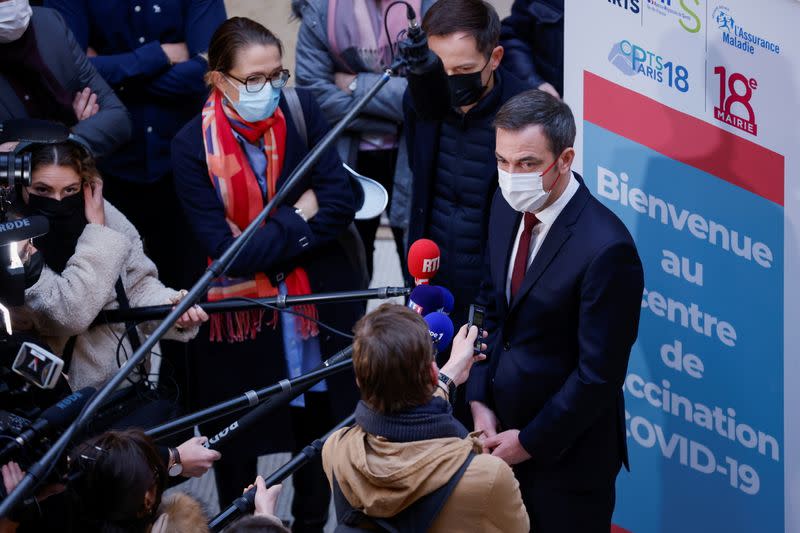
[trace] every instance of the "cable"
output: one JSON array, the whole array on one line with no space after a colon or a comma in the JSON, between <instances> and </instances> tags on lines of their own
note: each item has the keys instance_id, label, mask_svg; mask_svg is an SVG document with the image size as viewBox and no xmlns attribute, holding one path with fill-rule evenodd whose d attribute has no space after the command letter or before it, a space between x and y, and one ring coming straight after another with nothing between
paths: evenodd
<instances>
[{"instance_id":1,"label":"cable","mask_svg":"<svg viewBox=\"0 0 800 533\"><path fill-rule=\"evenodd\" d=\"M397 0L389 5L384 13L383 22L386 35L391 54L392 63L394 62L395 58L394 44L392 42L390 33L388 27L388 16L390 9L399 4L403 4L406 5L407 9L414 9L407 1L403 0ZM401 31L398 36L403 32Z\"/></svg>"},{"instance_id":2,"label":"cable","mask_svg":"<svg viewBox=\"0 0 800 533\"><path fill-rule=\"evenodd\" d=\"M317 319L315 319L303 313L296 311L282 308L261 302L255 299L246 297L235 297L231 300L236 300L247 301L266 308L280 312L285 312L304 318L333 333L348 339L353 340L354 336L332 327Z\"/></svg>"}]
</instances>

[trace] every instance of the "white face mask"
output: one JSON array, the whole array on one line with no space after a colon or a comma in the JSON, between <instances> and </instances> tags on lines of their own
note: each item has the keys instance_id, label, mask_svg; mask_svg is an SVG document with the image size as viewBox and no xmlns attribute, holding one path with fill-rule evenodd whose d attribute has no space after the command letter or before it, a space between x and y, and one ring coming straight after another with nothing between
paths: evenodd
<instances>
[{"instance_id":1,"label":"white face mask","mask_svg":"<svg viewBox=\"0 0 800 533\"><path fill-rule=\"evenodd\" d=\"M542 172L522 173L510 173L498 168L499 187L505 199L513 209L519 212L537 212L546 202L550 193L557 183L558 179L553 184L550 191L544 191L543 176L549 172L558 160L557 160Z\"/></svg>"},{"instance_id":2,"label":"white face mask","mask_svg":"<svg viewBox=\"0 0 800 533\"><path fill-rule=\"evenodd\" d=\"M0 2L0 43L9 43L15 41L20 38L27 28L32 14L32 10L28 0L9 0L4 2Z\"/></svg>"}]
</instances>

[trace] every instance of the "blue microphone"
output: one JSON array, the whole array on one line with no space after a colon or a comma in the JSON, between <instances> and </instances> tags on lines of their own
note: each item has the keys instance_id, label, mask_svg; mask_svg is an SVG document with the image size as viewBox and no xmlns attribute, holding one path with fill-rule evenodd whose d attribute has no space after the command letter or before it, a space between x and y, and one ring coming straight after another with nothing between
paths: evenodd
<instances>
[{"instance_id":1,"label":"blue microphone","mask_svg":"<svg viewBox=\"0 0 800 533\"><path fill-rule=\"evenodd\" d=\"M440 310L443 306L442 292L438 287L427 285L418 285L411 293L409 299L408 307L417 313L424 316L432 312Z\"/></svg>"},{"instance_id":2,"label":"blue microphone","mask_svg":"<svg viewBox=\"0 0 800 533\"><path fill-rule=\"evenodd\" d=\"M441 293L443 302L441 310L444 313L448 315L453 311L455 302L454 296L451 291L446 288L441 286L437 286Z\"/></svg>"},{"instance_id":3,"label":"blue microphone","mask_svg":"<svg viewBox=\"0 0 800 533\"><path fill-rule=\"evenodd\" d=\"M427 314L424 318L428 325L431 338L437 351L442 352L450 346L454 335L454 326L452 321L446 314L437 311Z\"/></svg>"}]
</instances>

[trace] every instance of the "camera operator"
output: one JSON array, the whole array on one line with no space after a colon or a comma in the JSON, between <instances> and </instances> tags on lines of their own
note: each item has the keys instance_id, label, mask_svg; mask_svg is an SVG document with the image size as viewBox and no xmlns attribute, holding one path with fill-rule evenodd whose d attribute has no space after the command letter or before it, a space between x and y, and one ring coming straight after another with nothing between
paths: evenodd
<instances>
[{"instance_id":1,"label":"camera operator","mask_svg":"<svg viewBox=\"0 0 800 533\"><path fill-rule=\"evenodd\" d=\"M165 287L158 279L156 267L144 253L138 232L119 211L103 199L102 184L91 156L79 143L68 142L34 146L31 150L31 185L20 188L17 209L26 216L43 215L50 221L50 233L34 239L30 251L41 253L45 265L38 281L25 292L25 305L18 314L63 357L72 390L89 386L100 388L114 374L153 325L146 323L136 327L114 324L91 326L99 312L107 308L144 306L178 302L184 293ZM112 398L122 417L149 402L142 395L153 372L149 361L132 375L129 384L140 383L135 387L127 387ZM209 318L198 306L183 315L174 328L165 338L186 341L194 337L200 324ZM149 424L172 406L159 405L144 405L149 412L141 411L116 427Z\"/></svg>"},{"instance_id":2,"label":"camera operator","mask_svg":"<svg viewBox=\"0 0 800 533\"><path fill-rule=\"evenodd\" d=\"M69 479L44 485L34 498L30 498L7 519L0 520L0 533L13 532L21 524L24 531L50 530L57 526L62 530L87 531L101 530L103 526L126 523L135 527L124 531L135 531L140 519L149 527L155 521L152 531L203 531L207 520L196 501L178 492L164 501L158 514L142 513L139 504L143 504L144 510L154 511L159 508L162 491L169 486L168 480L174 471L175 457L182 461L182 475L186 477L199 477L205 474L221 456L219 452L205 448L206 437L193 437L174 449L157 446L139 429L122 431L110 431L91 438L74 449L69 458ZM0 468L5 494L11 492L26 474L17 463L12 461ZM62 496L45 502L48 497L58 494Z\"/></svg>"}]
</instances>

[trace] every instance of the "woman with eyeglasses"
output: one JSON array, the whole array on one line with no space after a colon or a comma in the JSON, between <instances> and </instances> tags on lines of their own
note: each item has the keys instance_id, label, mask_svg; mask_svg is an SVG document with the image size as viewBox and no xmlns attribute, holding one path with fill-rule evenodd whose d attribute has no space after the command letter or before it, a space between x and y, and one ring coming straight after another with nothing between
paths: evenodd
<instances>
[{"instance_id":1,"label":"woman with eyeglasses","mask_svg":"<svg viewBox=\"0 0 800 533\"><path fill-rule=\"evenodd\" d=\"M291 75L282 62L282 43L266 28L248 18L233 17L220 26L212 38L208 52L209 71L206 78L212 90L201 114L187 124L174 139L172 149L175 180L182 209L210 261L219 258L272 198L305 155L326 133L328 126L311 94L297 89L307 134L304 140L297 111L288 104L283 89ZM352 265L338 238L354 219L354 193L334 148L330 149L272 213L236 258L227 274L215 279L207 295L210 301L239 297L258 298L284 294L293 295L355 289L364 275ZM291 312L265 308L214 315L197 339L198 354L192 358L193 403L200 408L308 371L351 341L337 332L349 332L364 309L363 303L293 307ZM225 458L214 467L221 507L241 495L241 486L254 477L258 455L276 451L298 451L350 414L358 398L351 373L344 373L321 382L287 407L264 419L257 430L246 431L222 451ZM321 531L326 521L330 493L320 463L307 464L295 477L294 531ZM203 430L215 434L238 417L230 417Z\"/></svg>"}]
</instances>

